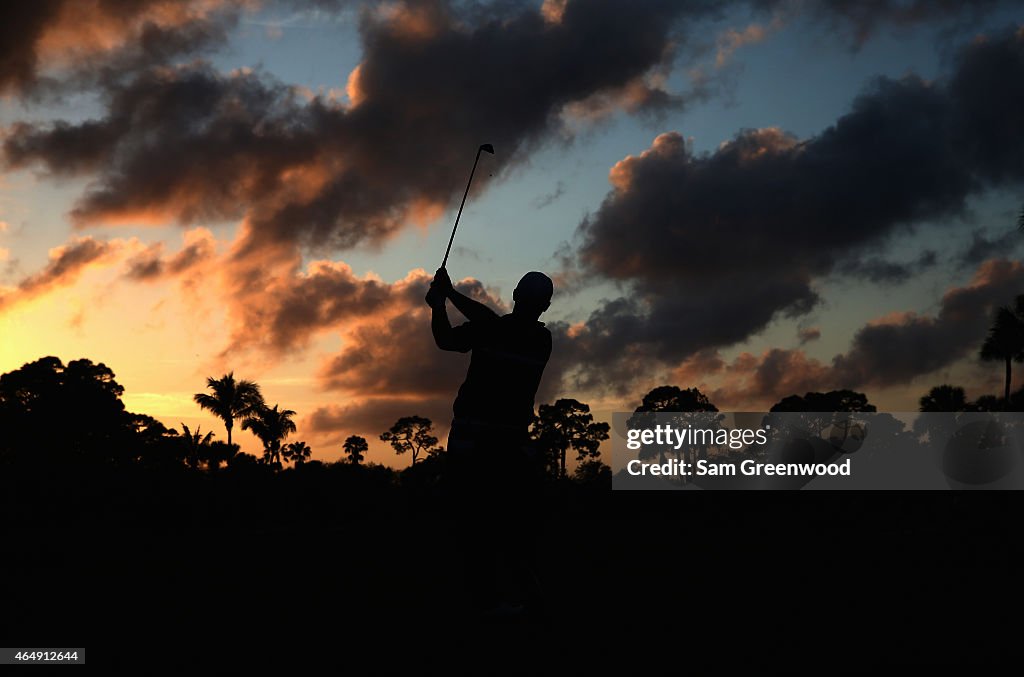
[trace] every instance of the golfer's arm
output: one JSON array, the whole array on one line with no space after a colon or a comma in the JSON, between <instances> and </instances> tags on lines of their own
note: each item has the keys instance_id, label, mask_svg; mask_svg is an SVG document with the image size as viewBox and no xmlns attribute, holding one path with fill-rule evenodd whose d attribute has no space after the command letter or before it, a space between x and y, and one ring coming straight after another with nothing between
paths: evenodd
<instances>
[{"instance_id":1,"label":"golfer's arm","mask_svg":"<svg viewBox=\"0 0 1024 677\"><path fill-rule=\"evenodd\" d=\"M432 316L431 325L432 333L436 344L441 350L465 352L458 342L448 317L446 308L444 304L432 307Z\"/></svg>"},{"instance_id":2,"label":"golfer's arm","mask_svg":"<svg viewBox=\"0 0 1024 677\"><path fill-rule=\"evenodd\" d=\"M471 322L492 319L498 317L497 313L485 305L453 289L448 294L448 298L452 301L453 305Z\"/></svg>"}]
</instances>

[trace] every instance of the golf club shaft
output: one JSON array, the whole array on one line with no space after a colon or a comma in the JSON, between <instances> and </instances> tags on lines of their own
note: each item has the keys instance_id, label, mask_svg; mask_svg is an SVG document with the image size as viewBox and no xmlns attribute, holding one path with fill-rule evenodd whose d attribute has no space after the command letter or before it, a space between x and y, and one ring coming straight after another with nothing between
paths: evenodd
<instances>
[{"instance_id":1,"label":"golf club shaft","mask_svg":"<svg viewBox=\"0 0 1024 677\"><path fill-rule=\"evenodd\" d=\"M445 268L449 255L462 211L465 204L475 171L478 162L483 148L479 148L477 152L476 156L467 185L457 216L453 229L444 257L441 268Z\"/></svg>"}]
</instances>

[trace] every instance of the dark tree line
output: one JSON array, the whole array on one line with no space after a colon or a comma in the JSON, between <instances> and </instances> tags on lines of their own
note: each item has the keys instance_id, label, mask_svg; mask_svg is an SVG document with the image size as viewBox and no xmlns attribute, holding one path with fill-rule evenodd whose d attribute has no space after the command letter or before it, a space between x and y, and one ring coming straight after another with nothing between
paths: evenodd
<instances>
[{"instance_id":1,"label":"dark tree line","mask_svg":"<svg viewBox=\"0 0 1024 677\"><path fill-rule=\"evenodd\" d=\"M282 470L288 462L297 470L330 465L311 459L311 448L303 441L285 442L296 430L295 411L267 405L257 382L236 379L233 373L207 379L207 391L193 396L197 405L222 420L228 441L216 440L216 432L182 423L178 431L147 415L128 412L121 400L124 390L109 367L83 359L64 364L57 357L45 357L0 377L0 465L63 467L140 467L210 473L223 469L246 472L259 468L272 473ZM600 443L608 438L609 425L594 421L588 404L565 398L549 405L542 405L530 431L530 443L553 479L568 479L567 459L573 451L577 465L572 478L586 483L610 480L610 470L600 459ZM430 419L414 415L401 418L379 438L389 443L397 455L409 455L414 468L430 461L434 467L444 463L444 452ZM353 434L343 442L343 466L367 467L368 440ZM263 445L262 458L241 452L233 434L236 428L253 433ZM388 469L370 464L377 475ZM431 472L414 471L425 477Z\"/></svg>"}]
</instances>

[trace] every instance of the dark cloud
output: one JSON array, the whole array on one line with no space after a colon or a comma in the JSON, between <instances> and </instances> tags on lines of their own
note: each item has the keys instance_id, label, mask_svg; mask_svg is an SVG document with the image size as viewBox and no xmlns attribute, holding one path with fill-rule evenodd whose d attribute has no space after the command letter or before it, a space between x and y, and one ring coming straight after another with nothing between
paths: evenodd
<instances>
[{"instance_id":1,"label":"dark cloud","mask_svg":"<svg viewBox=\"0 0 1024 677\"><path fill-rule=\"evenodd\" d=\"M314 334L323 330L343 328L345 322L383 316L421 300L430 280L423 274L413 274L393 286L373 278L360 279L345 263L324 262L312 263L305 274L278 276L274 282L253 288L243 286L236 294L236 308L234 339L228 351L247 346L255 346L278 355L305 345Z\"/></svg>"},{"instance_id":2,"label":"dark cloud","mask_svg":"<svg viewBox=\"0 0 1024 677\"><path fill-rule=\"evenodd\" d=\"M983 263L968 284L950 289L945 293L936 314L896 313L877 318L856 331L849 350L825 362L810 357L802 350L771 349L758 356L745 352L728 364L718 361L706 361L701 369L693 369L686 375L696 384L709 377L717 378L716 386L708 389L710 399L720 406L736 407L768 405L788 395L847 388L859 389L902 385L950 366L959 360L976 355L998 306L1010 304L1024 288L1024 263L1005 259L993 259Z\"/></svg>"},{"instance_id":3,"label":"dark cloud","mask_svg":"<svg viewBox=\"0 0 1024 677\"><path fill-rule=\"evenodd\" d=\"M179 56L194 54L223 43L242 3L233 1L115 0L37 0L32 2L7 3L0 24L0 92L33 96L43 93L90 86L107 79L117 79L127 72L165 63Z\"/></svg>"},{"instance_id":4,"label":"dark cloud","mask_svg":"<svg viewBox=\"0 0 1024 677\"><path fill-rule=\"evenodd\" d=\"M34 3L18 3L16 10L5 8L4 21L0 23L0 83L0 91L23 87L35 80L38 58L35 52L35 43L51 18L55 15L60 2L40 2Z\"/></svg>"},{"instance_id":5,"label":"dark cloud","mask_svg":"<svg viewBox=\"0 0 1024 677\"><path fill-rule=\"evenodd\" d=\"M782 15L804 15L852 37L855 44L861 44L882 25L903 26L938 21L964 27L999 6L1012 4L1003 0L981 0L967 4L950 0L807 2L800 0L738 0L733 3L648 1L632 5L612 0L560 2L493 2L414 0L394 5L344 0L272 0L261 5L295 11L336 13L352 6L362 6L374 36L382 19L396 19L391 26L404 36L437 38L458 50L450 31L437 31L437 27L459 25L477 34L480 41L486 34L500 39L492 54L525 54L538 33L538 19L548 28L571 24L572 30L542 42L534 52L553 61L573 52L574 47L585 47L600 58L603 44L583 44L590 37L605 37L618 26L624 30L620 39L607 42L632 53L643 42L642 49L671 50L664 33L678 17L697 18L724 11L727 5L746 6ZM37 0L5 6L0 29L0 92L31 93L41 88L87 86L153 65L165 65L173 60L222 47L241 13L254 11L258 5L242 0ZM590 108L624 105L637 113L680 104L679 97L638 77L641 72L621 72L618 84L606 91L604 86L589 90ZM464 71L472 62L462 61L457 68ZM578 38L573 45L563 38Z\"/></svg>"},{"instance_id":6,"label":"dark cloud","mask_svg":"<svg viewBox=\"0 0 1024 677\"><path fill-rule=\"evenodd\" d=\"M81 224L99 219L158 220L169 214L184 222L243 216L243 204L257 202L270 211L275 196L295 185L282 175L312 155L313 139L303 132L309 109L295 100L294 93L280 85L268 86L256 75L242 72L223 77L205 65L184 68L152 71L125 86L112 89L106 119L74 125L61 123L42 129L23 124L13 127L3 146L8 166L19 167L39 161L56 176L96 172L100 175L73 210L73 217Z\"/></svg>"},{"instance_id":7,"label":"dark cloud","mask_svg":"<svg viewBox=\"0 0 1024 677\"><path fill-rule=\"evenodd\" d=\"M453 6L445 1L367 6L360 16L364 59L349 79L350 106L320 97L310 98L262 73L245 70L224 75L201 63L146 71L129 80L107 83L106 117L82 123L22 124L11 128L4 144L4 159L10 169L38 165L57 175L88 174L95 178L72 212L77 224L147 220L206 221L247 219L250 250L283 242L346 248L364 241L378 243L411 220L430 221L459 196L471 152L483 139L496 145L498 169L517 162L554 130L561 129L561 115L569 104L629 86L630 97L636 94L638 78L664 65L678 36L673 27L679 18L709 12L713 3L689 4L654 0L635 7L621 2L569 2L558 21L546 20L536 7L511 4ZM490 171L477 179L484 185Z\"/></svg>"},{"instance_id":8,"label":"dark cloud","mask_svg":"<svg viewBox=\"0 0 1024 677\"><path fill-rule=\"evenodd\" d=\"M924 23L938 23L948 30L965 31L976 25L983 16L1001 7L1014 7L1014 0L974 0L970 2L959 0L823 0L816 2L761 2L755 0L755 5L765 5L775 8L788 5L791 10L804 10L813 19L821 22L850 39L853 46L860 46L882 28L904 28Z\"/></svg>"},{"instance_id":9,"label":"dark cloud","mask_svg":"<svg viewBox=\"0 0 1024 677\"><path fill-rule=\"evenodd\" d=\"M617 353L606 339L610 328L620 325L621 317L632 317L633 309L624 298L606 304L590 316L590 322L573 325L562 322L552 322L548 326L552 333L552 354L541 385L541 401L552 401L557 393L588 391L604 387L612 388L619 395L631 394L638 379L646 379L651 370L652 362L639 343L622 342Z\"/></svg>"},{"instance_id":10,"label":"dark cloud","mask_svg":"<svg viewBox=\"0 0 1024 677\"><path fill-rule=\"evenodd\" d=\"M840 274L861 280L866 280L876 284L889 285L900 284L936 265L939 261L936 252L929 250L922 253L915 261L907 262L896 262L883 260L870 255L848 259L837 265L836 270Z\"/></svg>"},{"instance_id":11,"label":"dark cloud","mask_svg":"<svg viewBox=\"0 0 1024 677\"><path fill-rule=\"evenodd\" d=\"M713 392L714 401L731 404L741 401L746 403L757 402L765 404L776 401L790 394L832 390L832 375L827 367L808 357L800 350L770 349L757 359L749 354L742 355L726 369L745 379L747 386L739 398L737 393L729 393L726 387ZM726 374L727 382L731 374Z\"/></svg>"},{"instance_id":12,"label":"dark cloud","mask_svg":"<svg viewBox=\"0 0 1024 677\"><path fill-rule=\"evenodd\" d=\"M573 360L584 366L574 383L579 387L596 388L606 385L620 393L629 392L634 386L634 382L659 364L673 364L705 348L736 344L748 338L755 328L763 328L778 312L791 317L804 314L817 304L818 298L807 273L798 269L773 272L747 269L738 264L702 278L679 269L680 280L656 279L633 286L639 292L632 296L602 302L573 333L567 344Z\"/></svg>"},{"instance_id":13,"label":"dark cloud","mask_svg":"<svg viewBox=\"0 0 1024 677\"><path fill-rule=\"evenodd\" d=\"M875 254L890 236L921 220L946 218L963 213L966 198L991 186L1018 185L1024 177L1024 129L1017 120L1024 101L1024 31L975 41L961 52L952 77L929 83L911 75L901 80L879 79L853 103L852 110L819 135L802 141L777 129L745 130L711 154L695 154L679 133L659 135L650 149L615 164L610 173L613 188L597 212L580 223L580 263L592 276L615 279L632 291L630 298L605 303L578 333L580 359L603 367L630 348L657 360L678 361L698 349L736 344L763 329L776 315L800 316L815 305L814 281L842 269L840 264ZM882 279L903 276L904 269L860 260L845 271ZM927 252L913 266L933 265L935 256Z\"/></svg>"},{"instance_id":14,"label":"dark cloud","mask_svg":"<svg viewBox=\"0 0 1024 677\"><path fill-rule=\"evenodd\" d=\"M968 286L951 289L943 296L938 314L931 316L903 313L883 318L862 328L855 334L851 351L835 358L832 365L840 382L855 385L892 385L906 382L917 376L933 372L977 351L991 322L996 307L1011 304L1014 298L1024 290L1024 263L1002 259L995 259L983 263Z\"/></svg>"},{"instance_id":15,"label":"dark cloud","mask_svg":"<svg viewBox=\"0 0 1024 677\"><path fill-rule=\"evenodd\" d=\"M662 382L678 384L682 387L696 387L706 394L713 403L720 408L742 411L766 410L770 405L783 397L797 393L833 389L832 383L835 375L828 365L808 356L803 350L771 348L758 355L747 352L742 353L727 363L716 350L709 349L696 353L671 372Z\"/></svg>"},{"instance_id":16,"label":"dark cloud","mask_svg":"<svg viewBox=\"0 0 1024 677\"><path fill-rule=\"evenodd\" d=\"M52 249L48 263L41 271L23 278L15 287L6 291L0 288L0 311L10 307L17 303L32 299L48 292L55 288L72 284L90 263L99 261L114 251L116 245L96 240L90 237L82 237L74 240L68 244Z\"/></svg>"},{"instance_id":17,"label":"dark cloud","mask_svg":"<svg viewBox=\"0 0 1024 677\"><path fill-rule=\"evenodd\" d=\"M800 346L813 341L819 340L821 336L821 330L817 327L806 327L798 330L798 338Z\"/></svg>"},{"instance_id":18,"label":"dark cloud","mask_svg":"<svg viewBox=\"0 0 1024 677\"><path fill-rule=\"evenodd\" d=\"M320 375L325 388L369 395L393 395L403 397L428 395L453 397L464 377L469 361L468 355L441 351L434 344L431 334L429 310L424 306L393 317L384 322L364 325L347 335L345 349L325 364Z\"/></svg>"},{"instance_id":19,"label":"dark cloud","mask_svg":"<svg viewBox=\"0 0 1024 677\"><path fill-rule=\"evenodd\" d=\"M998 256L1002 256L1019 249L1024 242L1024 236L1018 230L1010 230L1000 235L990 238L981 228L972 232L970 245L957 256L957 263L962 268L972 268L977 266L987 259Z\"/></svg>"}]
</instances>

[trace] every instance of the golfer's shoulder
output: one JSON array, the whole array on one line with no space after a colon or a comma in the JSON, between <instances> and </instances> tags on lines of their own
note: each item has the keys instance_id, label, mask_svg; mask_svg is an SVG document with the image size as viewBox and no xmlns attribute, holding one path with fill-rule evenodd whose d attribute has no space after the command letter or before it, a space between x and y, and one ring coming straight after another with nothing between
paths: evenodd
<instances>
[{"instance_id":1,"label":"golfer's shoulder","mask_svg":"<svg viewBox=\"0 0 1024 677\"><path fill-rule=\"evenodd\" d=\"M497 322L493 325L499 333L511 340L526 341L533 343L545 336L549 340L551 334L540 321L526 320L516 316L512 313L508 313L497 318Z\"/></svg>"},{"instance_id":2,"label":"golfer's shoulder","mask_svg":"<svg viewBox=\"0 0 1024 677\"><path fill-rule=\"evenodd\" d=\"M552 332L545 326L543 322L537 321L531 329L534 336L534 339L542 351L550 354L552 347Z\"/></svg>"}]
</instances>

